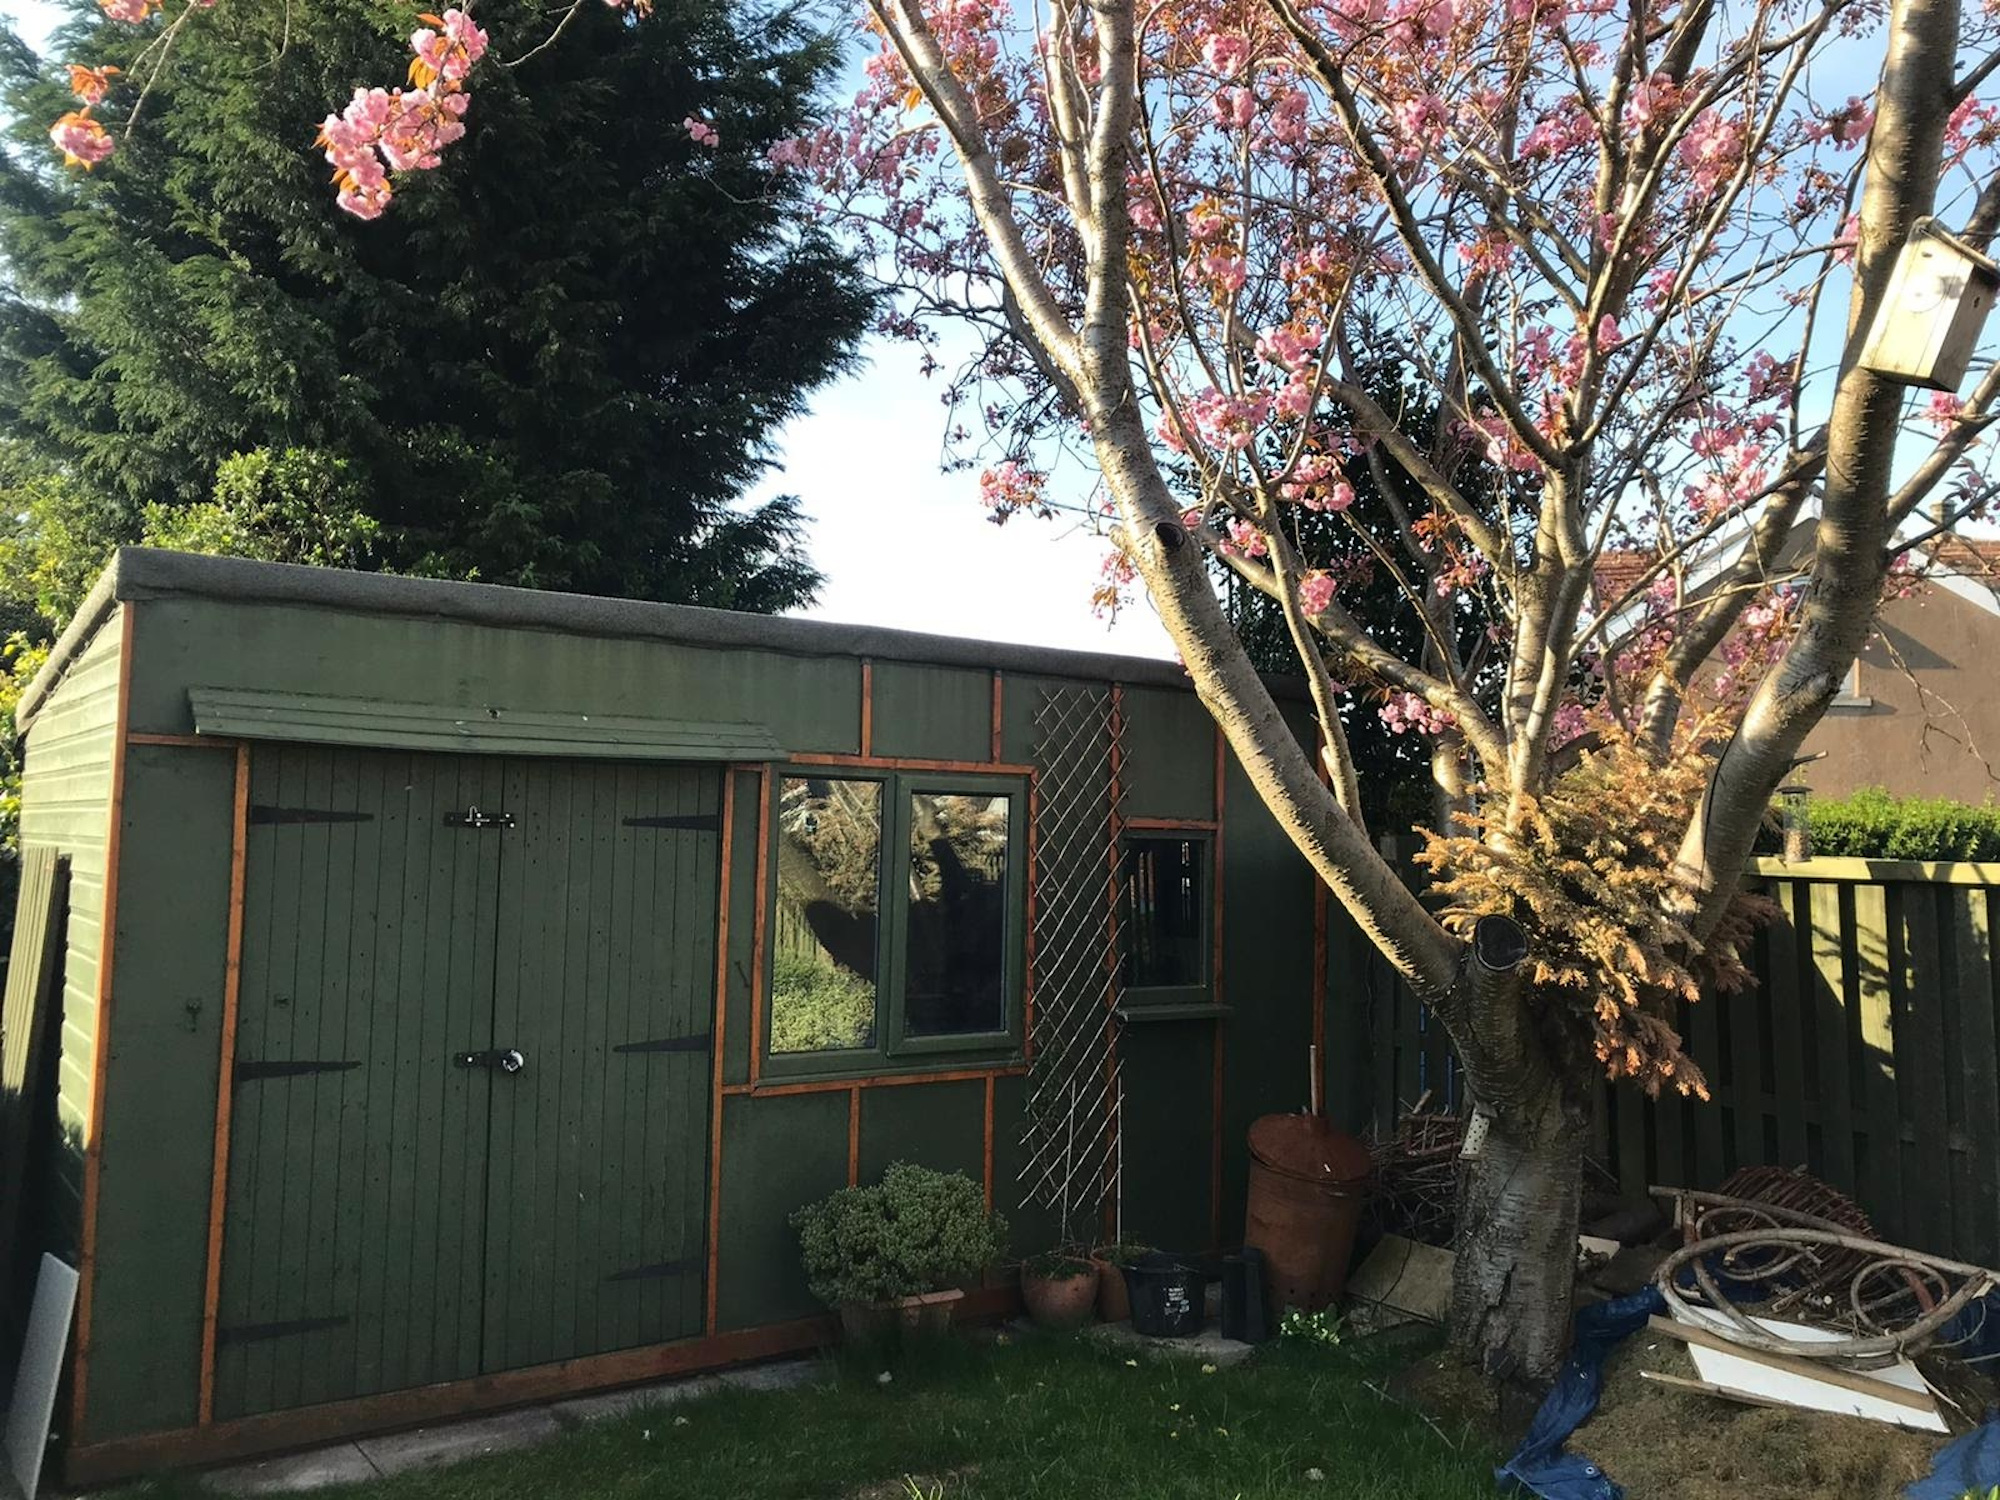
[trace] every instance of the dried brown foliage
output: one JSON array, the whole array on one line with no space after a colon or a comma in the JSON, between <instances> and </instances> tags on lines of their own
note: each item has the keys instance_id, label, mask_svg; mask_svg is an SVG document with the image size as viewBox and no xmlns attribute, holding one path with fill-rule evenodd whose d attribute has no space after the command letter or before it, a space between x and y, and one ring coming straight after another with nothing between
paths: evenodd
<instances>
[{"instance_id":1,"label":"dried brown foliage","mask_svg":"<svg viewBox=\"0 0 2000 1500\"><path fill-rule=\"evenodd\" d=\"M1691 749L1662 764L1645 756L1626 739L1611 735L1526 807L1511 836L1501 825L1501 801L1456 819L1461 831L1443 836L1424 831L1427 848L1416 858L1436 875L1430 891L1446 900L1438 915L1451 929L1466 933L1480 916L1499 913L1519 922L1529 936L1529 1002L1560 1057L1580 1065L1592 1057L1612 1079L1629 1078L1654 1096L1664 1086L1707 1099L1707 1084L1672 1021L1681 1002L1749 986L1740 951L1776 908L1762 897L1740 894L1707 945L1696 942L1683 922L1693 900L1674 867L1681 836L1709 778L1710 761Z\"/></svg>"}]
</instances>

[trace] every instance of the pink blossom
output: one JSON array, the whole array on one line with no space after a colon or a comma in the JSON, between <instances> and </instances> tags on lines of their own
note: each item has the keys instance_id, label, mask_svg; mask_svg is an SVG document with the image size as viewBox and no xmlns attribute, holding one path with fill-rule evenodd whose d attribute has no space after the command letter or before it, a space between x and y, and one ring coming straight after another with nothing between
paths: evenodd
<instances>
[{"instance_id":1,"label":"pink blossom","mask_svg":"<svg viewBox=\"0 0 2000 1500\"><path fill-rule=\"evenodd\" d=\"M1037 510L1043 506L1043 487L1047 476L1016 460L1010 459L982 472L979 479L979 497L982 504L995 514L991 518L998 523L1019 510Z\"/></svg>"},{"instance_id":2,"label":"pink blossom","mask_svg":"<svg viewBox=\"0 0 2000 1500\"><path fill-rule=\"evenodd\" d=\"M1256 98L1249 88L1229 87L1219 91L1210 104L1211 113L1218 123L1227 128L1241 129L1247 127L1256 116Z\"/></svg>"},{"instance_id":3,"label":"pink blossom","mask_svg":"<svg viewBox=\"0 0 2000 1500\"><path fill-rule=\"evenodd\" d=\"M144 22L161 4L163 0L99 0L100 8L108 19L135 25Z\"/></svg>"},{"instance_id":4,"label":"pink blossom","mask_svg":"<svg viewBox=\"0 0 2000 1500\"><path fill-rule=\"evenodd\" d=\"M1398 691L1390 694L1388 701L1377 711L1383 722L1394 734L1417 733L1435 736L1454 726L1457 721L1453 716L1435 708L1425 700L1412 693Z\"/></svg>"},{"instance_id":5,"label":"pink blossom","mask_svg":"<svg viewBox=\"0 0 2000 1500\"><path fill-rule=\"evenodd\" d=\"M1200 261L1201 268L1224 290L1233 293L1240 290L1247 280L1247 265L1243 259L1226 251L1219 251L1203 256Z\"/></svg>"},{"instance_id":6,"label":"pink blossom","mask_svg":"<svg viewBox=\"0 0 2000 1500\"><path fill-rule=\"evenodd\" d=\"M111 156L116 144L100 123L88 116L88 111L72 111L59 118L49 131L50 139L63 154L66 165L84 167L87 171Z\"/></svg>"},{"instance_id":7,"label":"pink blossom","mask_svg":"<svg viewBox=\"0 0 2000 1500\"><path fill-rule=\"evenodd\" d=\"M1232 78L1239 73L1249 58L1249 45L1242 36L1217 33L1207 38L1203 46L1203 57L1209 68L1225 78Z\"/></svg>"},{"instance_id":8,"label":"pink blossom","mask_svg":"<svg viewBox=\"0 0 2000 1500\"><path fill-rule=\"evenodd\" d=\"M719 145L719 134L710 124L690 115L682 122L684 130L695 143L713 149Z\"/></svg>"},{"instance_id":9,"label":"pink blossom","mask_svg":"<svg viewBox=\"0 0 2000 1500\"><path fill-rule=\"evenodd\" d=\"M101 103L110 90L112 77L120 74L121 70L114 66L92 68L71 64L68 69L71 91L86 108Z\"/></svg>"},{"instance_id":10,"label":"pink blossom","mask_svg":"<svg viewBox=\"0 0 2000 1500\"><path fill-rule=\"evenodd\" d=\"M1923 419L1937 429L1941 434L1949 431L1959 420L1965 405L1964 401L1952 391L1937 391L1930 396L1923 414Z\"/></svg>"},{"instance_id":11,"label":"pink blossom","mask_svg":"<svg viewBox=\"0 0 2000 1500\"><path fill-rule=\"evenodd\" d=\"M1299 604L1308 616L1316 616L1325 611L1332 602L1335 594L1335 582L1332 576L1325 571L1315 570L1306 574L1299 584L1298 593Z\"/></svg>"},{"instance_id":12,"label":"pink blossom","mask_svg":"<svg viewBox=\"0 0 2000 1500\"><path fill-rule=\"evenodd\" d=\"M1252 522L1239 518L1232 518L1228 524L1229 542L1224 544L1224 549L1237 554L1260 558L1268 555L1268 541Z\"/></svg>"}]
</instances>

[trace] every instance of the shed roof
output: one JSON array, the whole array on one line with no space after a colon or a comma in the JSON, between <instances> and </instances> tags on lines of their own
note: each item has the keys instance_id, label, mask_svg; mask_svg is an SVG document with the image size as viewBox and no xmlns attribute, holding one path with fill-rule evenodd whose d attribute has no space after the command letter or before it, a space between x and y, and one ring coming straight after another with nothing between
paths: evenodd
<instances>
[{"instance_id":1,"label":"shed roof","mask_svg":"<svg viewBox=\"0 0 2000 1500\"><path fill-rule=\"evenodd\" d=\"M25 730L67 668L120 602L189 596L238 603L281 604L601 637L655 640L696 647L756 649L805 656L870 658L1186 689L1191 685L1179 664L1148 658L1016 645L934 634L622 599L189 554L128 546L118 550L20 701L16 720ZM1274 678L1270 685L1283 697L1303 697L1303 685L1293 678Z\"/></svg>"}]
</instances>

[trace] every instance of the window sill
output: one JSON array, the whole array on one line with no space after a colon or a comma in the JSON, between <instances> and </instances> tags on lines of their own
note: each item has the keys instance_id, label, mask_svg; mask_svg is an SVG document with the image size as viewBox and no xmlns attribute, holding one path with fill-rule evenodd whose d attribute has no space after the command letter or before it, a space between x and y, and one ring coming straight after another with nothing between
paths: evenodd
<instances>
[{"instance_id":1,"label":"window sill","mask_svg":"<svg viewBox=\"0 0 2000 1500\"><path fill-rule=\"evenodd\" d=\"M1137 1002L1118 1004L1113 1011L1122 1020L1128 1023L1227 1019L1232 1014L1230 1006L1212 1002L1151 1004Z\"/></svg>"}]
</instances>

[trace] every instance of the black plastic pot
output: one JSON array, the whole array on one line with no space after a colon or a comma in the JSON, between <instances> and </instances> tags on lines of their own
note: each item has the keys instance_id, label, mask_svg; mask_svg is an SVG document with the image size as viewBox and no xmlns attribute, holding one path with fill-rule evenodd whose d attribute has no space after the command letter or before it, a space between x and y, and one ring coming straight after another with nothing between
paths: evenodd
<instances>
[{"instance_id":1,"label":"black plastic pot","mask_svg":"<svg viewBox=\"0 0 2000 1500\"><path fill-rule=\"evenodd\" d=\"M1123 1268L1131 1306L1132 1327L1140 1334L1155 1337L1184 1337L1198 1332L1204 1323L1206 1278L1199 1268L1175 1256L1152 1251Z\"/></svg>"}]
</instances>

